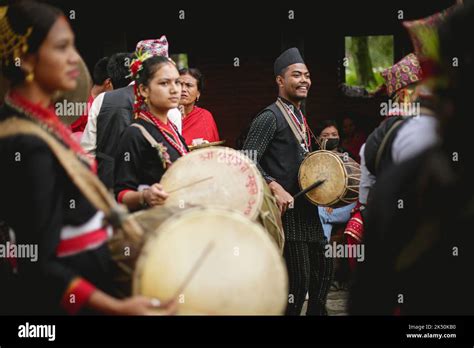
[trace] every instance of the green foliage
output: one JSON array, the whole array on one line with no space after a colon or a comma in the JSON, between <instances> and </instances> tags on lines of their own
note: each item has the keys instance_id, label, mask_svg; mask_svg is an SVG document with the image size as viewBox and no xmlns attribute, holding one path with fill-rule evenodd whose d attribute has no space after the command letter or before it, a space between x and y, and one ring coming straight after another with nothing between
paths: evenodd
<instances>
[{"instance_id":1,"label":"green foliage","mask_svg":"<svg viewBox=\"0 0 474 348\"><path fill-rule=\"evenodd\" d=\"M394 51L393 36L388 35L386 36L368 36L369 52L370 57L376 82L362 87L366 88L367 91L371 92L375 91L378 87L384 83L384 80L380 73L385 69L393 65L394 63ZM357 77L357 70L355 66L355 60L351 51L352 37L345 37L345 50L346 58L348 58L348 65L345 67L346 79L345 83L350 86L357 86L357 81L362 80Z\"/></svg>"},{"instance_id":2,"label":"green foliage","mask_svg":"<svg viewBox=\"0 0 474 348\"><path fill-rule=\"evenodd\" d=\"M175 61L176 65L177 65L178 69L189 68L188 63L188 55L184 53L180 53L182 54L172 54L171 57L172 60Z\"/></svg>"}]
</instances>

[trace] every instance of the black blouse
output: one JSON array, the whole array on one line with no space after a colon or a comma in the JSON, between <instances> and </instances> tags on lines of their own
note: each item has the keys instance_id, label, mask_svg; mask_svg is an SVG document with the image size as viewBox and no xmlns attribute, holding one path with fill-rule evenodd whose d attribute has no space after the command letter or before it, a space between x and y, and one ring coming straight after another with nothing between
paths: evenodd
<instances>
[{"instance_id":1,"label":"black blouse","mask_svg":"<svg viewBox=\"0 0 474 348\"><path fill-rule=\"evenodd\" d=\"M129 126L124 132L119 143L118 154L115 161L115 185L114 190L116 195L119 200L120 193L127 190L137 191L140 185L146 185L150 186L155 183L159 183L166 170L163 165L162 160L158 151L152 147L150 143L146 140L139 129L133 126ZM139 118L135 122L143 126L153 137L158 142L165 146L169 155L171 163L175 161L182 156L166 139L154 124ZM180 139L188 151L184 139L180 134Z\"/></svg>"},{"instance_id":2,"label":"black blouse","mask_svg":"<svg viewBox=\"0 0 474 348\"><path fill-rule=\"evenodd\" d=\"M82 250L63 255L59 255L66 228L75 233L82 228L87 228L98 212L85 198L73 183L45 142L36 136L28 135L17 135L0 139L0 190L1 194L0 205L0 218L14 231L17 245L37 245L38 250L37 261L25 258L17 258L17 272L3 272L0 290L0 314L60 314L65 312L60 305L74 279L82 279L103 290L110 293L112 288L110 274L110 257L104 241L95 245L89 245ZM0 122L13 115L22 118L29 119L4 105L0 109ZM90 286L81 290L82 294L90 292Z\"/></svg>"}]
</instances>

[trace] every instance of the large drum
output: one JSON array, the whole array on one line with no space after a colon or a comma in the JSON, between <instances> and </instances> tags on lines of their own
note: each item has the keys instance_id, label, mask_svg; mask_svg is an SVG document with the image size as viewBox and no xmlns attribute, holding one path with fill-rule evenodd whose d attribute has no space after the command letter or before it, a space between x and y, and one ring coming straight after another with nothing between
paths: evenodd
<instances>
[{"instance_id":1,"label":"large drum","mask_svg":"<svg viewBox=\"0 0 474 348\"><path fill-rule=\"evenodd\" d=\"M302 190L319 180L325 180L322 184L314 189L306 193L306 197L314 204L320 206L340 207L357 201L360 181L360 166L346 154L325 150L321 150L310 153L301 164L299 172L299 183Z\"/></svg>"},{"instance_id":2,"label":"large drum","mask_svg":"<svg viewBox=\"0 0 474 348\"><path fill-rule=\"evenodd\" d=\"M275 245L260 224L251 221L235 211L213 208L194 208L182 212L167 220L148 237L137 263L133 281L133 294L159 298L162 302L177 298L179 314L242 315L278 315L283 313L286 307L288 292L288 282L285 264Z\"/></svg>"},{"instance_id":3,"label":"large drum","mask_svg":"<svg viewBox=\"0 0 474 348\"><path fill-rule=\"evenodd\" d=\"M281 220L281 215L275 200L268 187L254 163L244 154L231 148L215 146L196 150L176 160L163 176L160 182L169 196L165 203L166 207L179 207L184 209L197 206L230 208L240 212L252 220L260 222L273 238L282 253L284 244L284 235Z\"/></svg>"},{"instance_id":4,"label":"large drum","mask_svg":"<svg viewBox=\"0 0 474 348\"><path fill-rule=\"evenodd\" d=\"M108 242L108 247L114 263L113 277L116 290L119 296L125 297L131 294L132 286L132 279L138 257L149 235L153 232L167 219L182 211L182 209L175 207L168 207L158 206L156 207L134 213L128 216L127 219L133 219L137 224L139 229L133 231L128 233L121 229L115 230L113 235Z\"/></svg>"}]
</instances>

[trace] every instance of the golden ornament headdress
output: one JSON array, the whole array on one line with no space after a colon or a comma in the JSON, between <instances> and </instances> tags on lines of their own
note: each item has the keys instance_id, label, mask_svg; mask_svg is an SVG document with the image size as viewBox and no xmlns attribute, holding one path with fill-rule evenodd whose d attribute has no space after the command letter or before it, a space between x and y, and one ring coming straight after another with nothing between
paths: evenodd
<instances>
[{"instance_id":1,"label":"golden ornament headdress","mask_svg":"<svg viewBox=\"0 0 474 348\"><path fill-rule=\"evenodd\" d=\"M24 34L19 34L15 33L11 27L6 14L7 14L8 9L7 5L2 7L0 7L0 64L3 66L8 66L11 61L19 57L24 54L28 51L28 46L27 39L31 34L33 29L30 26Z\"/></svg>"}]
</instances>

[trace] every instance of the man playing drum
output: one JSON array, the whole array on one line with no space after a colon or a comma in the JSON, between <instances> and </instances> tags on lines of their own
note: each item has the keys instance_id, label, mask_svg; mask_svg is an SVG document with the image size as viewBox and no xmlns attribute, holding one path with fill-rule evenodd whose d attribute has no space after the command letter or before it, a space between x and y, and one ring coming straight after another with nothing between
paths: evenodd
<instances>
[{"instance_id":1,"label":"man playing drum","mask_svg":"<svg viewBox=\"0 0 474 348\"><path fill-rule=\"evenodd\" d=\"M307 314L314 315L326 315L326 300L333 273L333 260L324 256L324 248L327 242L324 236L319 217L317 208L302 197L293 202L293 195L299 191L298 182L298 173L300 165L307 153L311 151L311 140L306 120L301 111L301 103L307 96L311 83L308 70L297 48L290 48L281 54L275 61L274 70L279 91L278 100L259 113L252 123L243 148L256 153L258 167L276 197L281 212L286 241L284 251L289 279L289 289L288 306L286 311L287 315L300 315L306 294L309 291L309 298Z\"/></svg>"}]
</instances>

